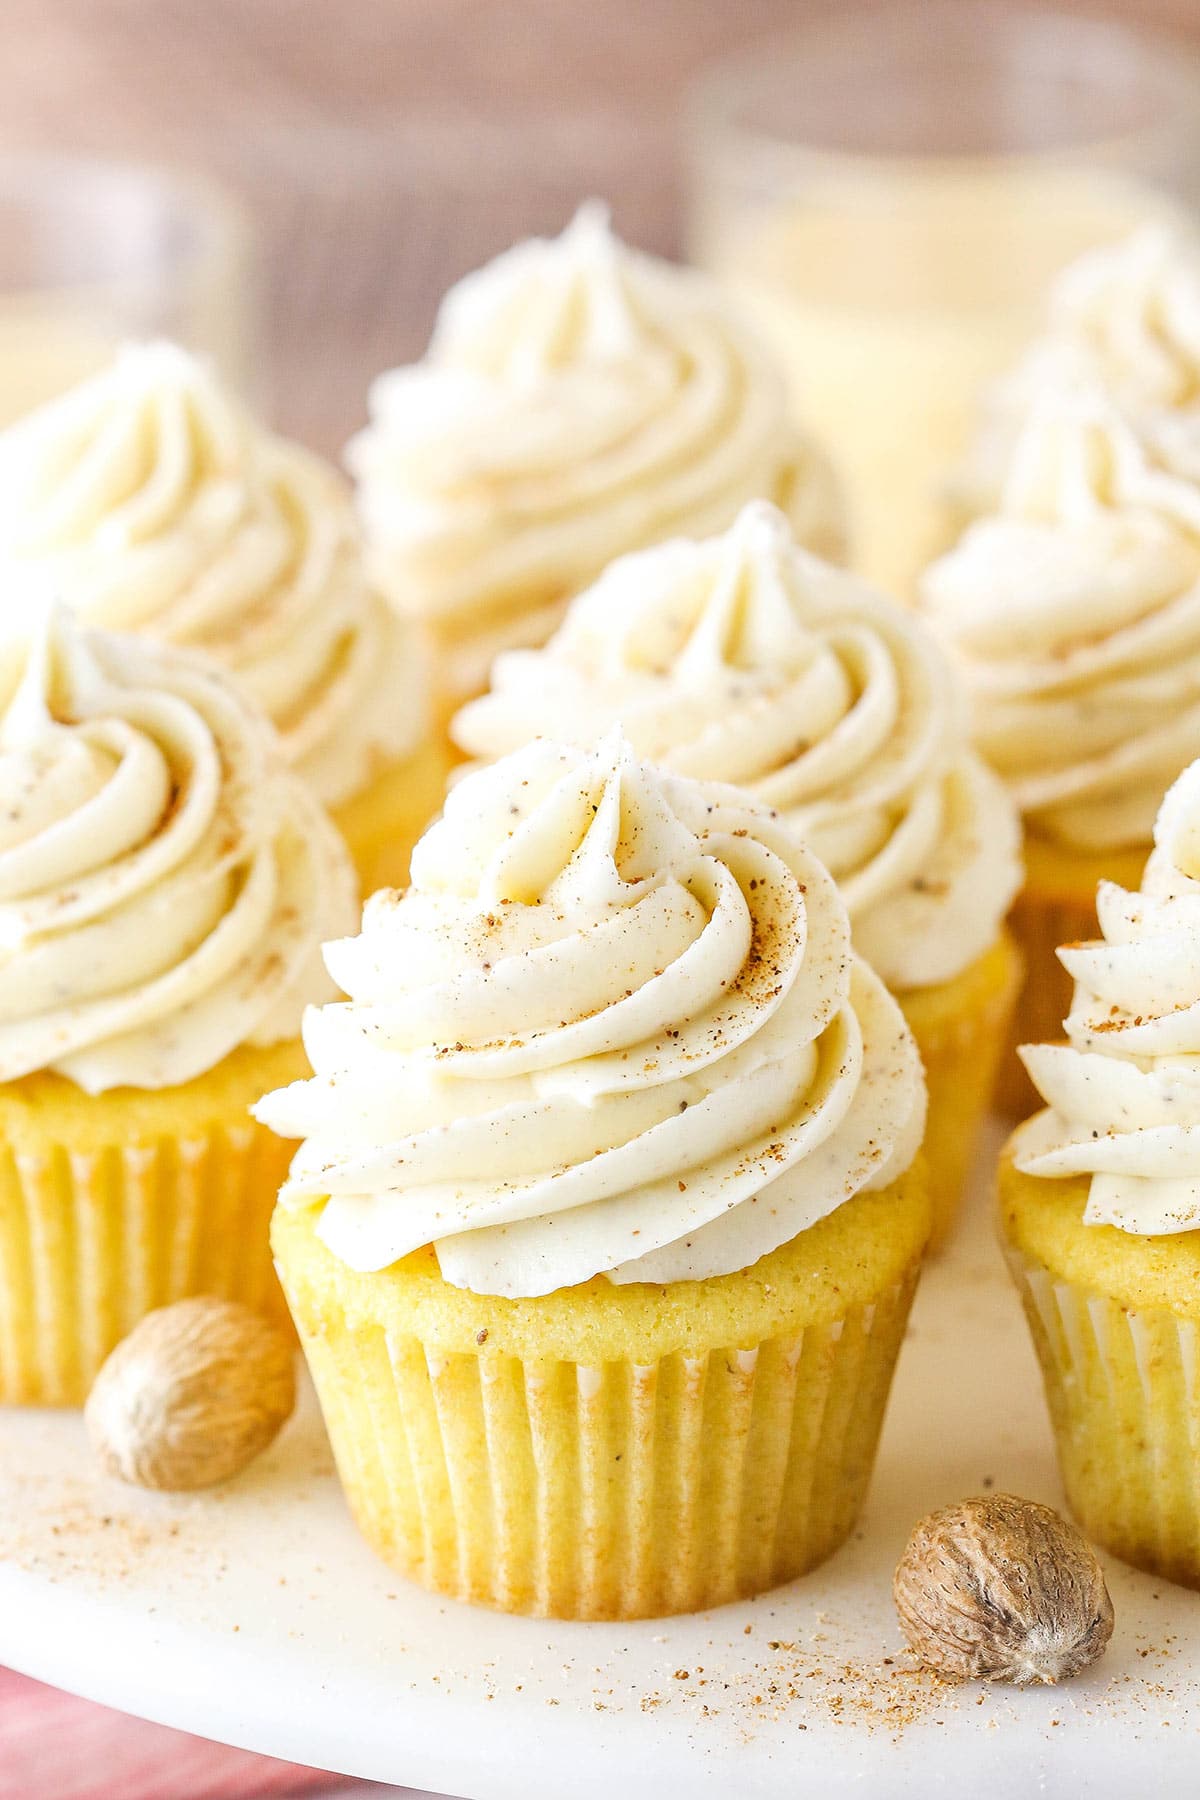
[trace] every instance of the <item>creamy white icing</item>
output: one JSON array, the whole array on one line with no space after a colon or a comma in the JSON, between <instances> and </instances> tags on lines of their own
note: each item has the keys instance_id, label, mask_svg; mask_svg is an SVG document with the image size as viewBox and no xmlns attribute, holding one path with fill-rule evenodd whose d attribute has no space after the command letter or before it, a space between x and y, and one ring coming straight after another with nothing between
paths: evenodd
<instances>
[{"instance_id":1,"label":"creamy white icing","mask_svg":"<svg viewBox=\"0 0 1200 1800\"><path fill-rule=\"evenodd\" d=\"M506 647L545 642L570 594L585 586L614 556L679 533L699 535L726 527L744 502L761 494L784 506L802 539L831 555L842 550L842 514L827 462L789 421L784 381L755 339L703 277L628 250L612 236L603 209L585 206L560 239L520 244L448 293L424 361L380 376L370 394L371 424L347 449L378 581L399 609L431 621L453 658L449 677L460 695L482 686L491 657Z\"/></svg>"},{"instance_id":2,"label":"creamy white icing","mask_svg":"<svg viewBox=\"0 0 1200 1800\"><path fill-rule=\"evenodd\" d=\"M680 774L737 784L782 814L839 881L858 947L889 986L904 989L951 979L990 947L1021 881L1019 825L1002 784L968 746L952 671L927 628L885 596L798 548L782 515L764 501L748 505L725 536L700 542L678 540L619 560L571 605L562 627L542 651L510 652L493 669L491 692L460 710L451 729L458 744L474 757L495 759L538 735L587 747L619 721L638 755Z\"/></svg>"},{"instance_id":3,"label":"creamy white icing","mask_svg":"<svg viewBox=\"0 0 1200 1800\"><path fill-rule=\"evenodd\" d=\"M168 343L127 346L109 368L0 433L0 584L20 592L36 580L89 624L203 649L221 661L280 728L287 753L329 805L341 804L418 743L425 722L427 671L420 640L367 585L350 499L334 471L307 452L258 428L200 361Z\"/></svg>"},{"instance_id":4,"label":"creamy white icing","mask_svg":"<svg viewBox=\"0 0 1200 1800\"><path fill-rule=\"evenodd\" d=\"M976 440L951 488L971 512L988 511L999 498L1019 432L1047 386L1100 385L1128 410L1145 433L1179 443L1182 455L1194 454L1200 427L1200 236L1191 225L1174 219L1150 221L1116 243L1102 245L1077 259L1060 274L1051 291L1045 330L1020 360L984 397Z\"/></svg>"},{"instance_id":5,"label":"creamy white icing","mask_svg":"<svg viewBox=\"0 0 1200 1800\"><path fill-rule=\"evenodd\" d=\"M1200 763L1193 763L1175 783L1164 800L1154 831L1155 846L1139 894L1102 882L1097 898L1101 940L1060 950L1059 957L1076 983L1065 1045L1029 1046L1020 1053L1049 1108L1021 1127L1013 1152L1019 1169L1045 1177L1090 1176L1085 1223L1114 1225L1129 1233L1152 1235L1200 1228Z\"/></svg>"},{"instance_id":6,"label":"creamy white icing","mask_svg":"<svg viewBox=\"0 0 1200 1800\"><path fill-rule=\"evenodd\" d=\"M540 1295L604 1274L617 1283L706 1277L746 1267L865 1188L885 1185L909 1164L923 1131L924 1091L918 1055L901 1013L876 976L850 953L848 918L830 876L793 834L734 790L674 778L639 762L617 734L589 755L541 741L463 780L414 854L411 888L369 899L360 936L326 948L328 967L349 1001L309 1011L304 1036L316 1077L266 1097L256 1114L283 1135L306 1135L280 1197L285 1206L323 1201L318 1232L338 1257L357 1269L379 1269L432 1241L447 1281L479 1292Z\"/></svg>"},{"instance_id":7,"label":"creamy white icing","mask_svg":"<svg viewBox=\"0 0 1200 1800\"><path fill-rule=\"evenodd\" d=\"M152 1089L183 1083L211 1068L242 1043L269 1044L298 1033L304 1004L329 991L318 953L323 938L350 925L356 914L354 881L341 840L304 783L282 764L271 727L236 694L223 673L203 660L140 640L83 630L56 608L24 635L6 634L0 650L0 1081L52 1069L93 1094L123 1084Z\"/></svg>"},{"instance_id":8,"label":"creamy white icing","mask_svg":"<svg viewBox=\"0 0 1200 1800\"><path fill-rule=\"evenodd\" d=\"M1200 485L1167 466L1103 392L1088 390L1047 390L1018 439L999 512L970 526L957 547L926 571L921 588L926 615L954 653L968 685L975 743L1004 780L1033 831L1076 848L1093 850L1148 843L1158 803L1177 771L1200 752Z\"/></svg>"}]
</instances>

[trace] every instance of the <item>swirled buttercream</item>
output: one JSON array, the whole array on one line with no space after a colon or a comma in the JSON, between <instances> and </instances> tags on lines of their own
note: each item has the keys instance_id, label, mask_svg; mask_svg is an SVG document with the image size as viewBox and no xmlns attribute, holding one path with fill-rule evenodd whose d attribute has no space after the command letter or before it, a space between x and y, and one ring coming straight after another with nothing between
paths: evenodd
<instances>
[{"instance_id":1,"label":"swirled buttercream","mask_svg":"<svg viewBox=\"0 0 1200 1800\"><path fill-rule=\"evenodd\" d=\"M329 805L341 804L416 745L424 725L426 676L419 640L367 586L350 500L335 472L309 453L257 428L199 360L168 343L127 346L109 368L0 433L0 581L8 592L24 591L34 580L67 602L84 623L202 649L221 661L278 726L288 755Z\"/></svg>"},{"instance_id":2,"label":"swirled buttercream","mask_svg":"<svg viewBox=\"0 0 1200 1800\"><path fill-rule=\"evenodd\" d=\"M309 1011L304 1036L316 1076L264 1099L256 1113L279 1132L307 1134L280 1197L286 1206L321 1200L320 1236L351 1267L375 1270L432 1241L447 1281L480 1292L535 1296L604 1274L617 1283L706 1277L748 1266L866 1187L886 1184L912 1160L923 1125L923 1085L916 1048L894 1000L850 950L847 914L829 875L794 835L736 791L675 778L638 762L618 734L589 754L539 741L462 781L414 854L412 887L368 901L361 936L327 947L327 965L349 1000Z\"/></svg>"},{"instance_id":3,"label":"swirled buttercream","mask_svg":"<svg viewBox=\"0 0 1200 1800\"><path fill-rule=\"evenodd\" d=\"M999 513L971 525L957 547L927 570L921 588L926 615L955 655L967 683L975 742L1005 782L1033 832L1075 848L1094 850L1148 843L1159 801L1172 779L1200 750L1200 485L1162 463L1124 415L1100 392L1090 389L1044 393L1018 441Z\"/></svg>"},{"instance_id":4,"label":"swirled buttercream","mask_svg":"<svg viewBox=\"0 0 1200 1800\"><path fill-rule=\"evenodd\" d=\"M780 812L836 877L851 917L857 947L892 988L925 986L957 975L992 944L1020 882L1019 827L1004 787L967 743L954 677L939 646L920 622L862 582L798 549L783 516L765 502L754 502L723 538L676 541L619 560L571 606L562 626L544 650L511 652L494 665L491 691L459 712L451 730L461 746L477 758L495 759L538 735L590 746L618 721L640 757L680 774L736 784Z\"/></svg>"},{"instance_id":5,"label":"swirled buttercream","mask_svg":"<svg viewBox=\"0 0 1200 1800\"><path fill-rule=\"evenodd\" d=\"M319 957L320 941L355 918L355 887L342 842L303 782L284 766L269 726L206 661L140 640L83 630L56 608L24 636L6 635L0 650L0 1081L52 1069L93 1094L122 1084L152 1089L179 1084L207 1071L243 1042L269 1044L297 1033L305 1003L329 991Z\"/></svg>"},{"instance_id":6,"label":"swirled buttercream","mask_svg":"<svg viewBox=\"0 0 1200 1800\"><path fill-rule=\"evenodd\" d=\"M1164 800L1154 831L1155 846L1139 894L1102 882L1097 898L1101 940L1060 949L1059 957L1076 983L1067 1029L1068 1044L1024 1047L1021 1055L1049 1108L1022 1126L1015 1143L1016 1166L1036 1176L1091 1178L1085 1223L1114 1225L1132 1234L1153 1235L1200 1228L1200 763L1193 763L1175 783Z\"/></svg>"},{"instance_id":7,"label":"swirled buttercream","mask_svg":"<svg viewBox=\"0 0 1200 1800\"><path fill-rule=\"evenodd\" d=\"M1200 232L1173 219L1151 221L1121 240L1087 252L1062 271L1051 291L1045 330L1011 370L994 383L981 402L979 426L964 465L950 485L973 514L992 509L1000 496L1020 430L1048 387L1099 385L1129 412L1145 435L1160 438L1168 451L1177 444L1181 457L1200 455Z\"/></svg>"},{"instance_id":8,"label":"swirled buttercream","mask_svg":"<svg viewBox=\"0 0 1200 1800\"><path fill-rule=\"evenodd\" d=\"M602 208L585 207L560 239L523 243L459 284L445 299L424 361L380 376L370 393L371 424L348 448L376 578L398 608L428 620L442 639L451 684L461 696L482 686L492 657L504 648L545 642L567 601L617 555L679 533L699 535L726 527L744 502L761 495L781 504L803 540L827 554L841 554L842 513L827 463L790 422L783 378L710 284L696 274L627 250L612 236Z\"/></svg>"}]
</instances>

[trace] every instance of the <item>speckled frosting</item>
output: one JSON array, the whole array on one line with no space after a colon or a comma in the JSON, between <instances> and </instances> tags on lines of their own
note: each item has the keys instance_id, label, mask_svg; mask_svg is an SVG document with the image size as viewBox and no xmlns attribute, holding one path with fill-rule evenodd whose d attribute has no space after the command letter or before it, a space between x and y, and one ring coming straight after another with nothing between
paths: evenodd
<instances>
[{"instance_id":1,"label":"speckled frosting","mask_svg":"<svg viewBox=\"0 0 1200 1800\"><path fill-rule=\"evenodd\" d=\"M740 793L655 772L616 734L590 754L540 741L463 781L414 854L412 887L369 900L360 936L327 947L327 963L348 1001L310 1011L303 1034L316 1077L265 1098L256 1113L282 1135L306 1135L280 1199L285 1207L322 1203L319 1233L337 1256L357 1269L380 1269L432 1241L446 1281L479 1292L536 1296L604 1275L616 1283L702 1278L746 1267L865 1188L886 1185L909 1165L923 1132L924 1088L917 1050L895 1001L850 950L848 916L831 878L799 839Z\"/></svg>"},{"instance_id":2,"label":"speckled frosting","mask_svg":"<svg viewBox=\"0 0 1200 1800\"><path fill-rule=\"evenodd\" d=\"M696 273L632 252L612 235L603 209L592 204L558 239L525 242L467 278L446 296L424 360L380 376L370 394L371 424L348 447L375 576L398 610L426 621L438 636L445 679L459 698L483 686L492 657L507 647L545 642L568 599L620 554L683 532L699 535L726 527L744 502L761 494L781 504L802 540L830 555L843 546L842 507L826 460L791 422L783 376L712 285Z\"/></svg>"}]
</instances>

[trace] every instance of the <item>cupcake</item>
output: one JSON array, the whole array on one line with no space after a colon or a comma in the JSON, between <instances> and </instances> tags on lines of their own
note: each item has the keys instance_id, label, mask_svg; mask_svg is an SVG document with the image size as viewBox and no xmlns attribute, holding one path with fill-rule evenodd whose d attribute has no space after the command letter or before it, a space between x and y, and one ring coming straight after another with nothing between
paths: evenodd
<instances>
[{"instance_id":1,"label":"cupcake","mask_svg":"<svg viewBox=\"0 0 1200 1800\"><path fill-rule=\"evenodd\" d=\"M303 1005L328 993L318 944L356 917L354 880L342 843L306 786L281 761L273 731L208 661L138 639L85 630L57 609L0 647L0 1402L81 1404L104 1357L148 1310L200 1291L283 1312L268 1249L268 1220L289 1150L250 1117L249 1105L269 1088L308 1069L298 1035Z\"/></svg>"},{"instance_id":2,"label":"cupcake","mask_svg":"<svg viewBox=\"0 0 1200 1800\"><path fill-rule=\"evenodd\" d=\"M619 721L638 755L677 774L737 784L798 832L838 881L859 950L898 998L921 1049L930 1091L925 1146L938 1231L947 1228L962 1190L972 1146L990 1098L1019 978L1018 958L1003 921L1021 880L1019 822L1002 783L968 745L952 670L931 636L912 615L866 585L798 548L782 515L756 501L723 537L670 543L621 559L571 605L564 624L543 651L512 652L496 661L490 693L461 709L451 728L459 748L492 761L538 735L588 746Z\"/></svg>"},{"instance_id":3,"label":"cupcake","mask_svg":"<svg viewBox=\"0 0 1200 1800\"><path fill-rule=\"evenodd\" d=\"M256 1114L286 1136L304 1131L272 1228L278 1266L314 1376L347 1496L365 1536L383 1557L434 1590L510 1611L573 1618L628 1618L713 1606L790 1579L829 1554L849 1533L862 1498L931 1215L918 1149L925 1103L917 1048L893 999L850 948L847 912L829 875L794 835L738 792L654 772L615 735L590 754L540 741L461 782L414 854L412 886L368 901L359 937L327 946L326 963L349 1000L309 1011L304 1036L317 1075L265 1098Z\"/></svg>"},{"instance_id":4,"label":"cupcake","mask_svg":"<svg viewBox=\"0 0 1200 1800\"><path fill-rule=\"evenodd\" d=\"M301 448L269 435L253 423L205 365L171 344L126 347L106 370L0 433L0 578L9 592L36 581L67 602L83 623L201 649L219 660L278 727L286 754L312 786L347 837L365 888L405 878L410 845L439 806L445 759L427 731L428 658L415 631L398 620L366 583L350 499L334 471Z\"/></svg>"},{"instance_id":5,"label":"cupcake","mask_svg":"<svg viewBox=\"0 0 1200 1800\"><path fill-rule=\"evenodd\" d=\"M1096 390L1046 392L1018 441L1000 511L971 525L956 548L926 571L921 588L924 614L951 650L967 685L975 744L1006 784L1025 820L1026 885L1012 919L1029 971L1017 1014L1018 1041L1057 1038L1070 998L1070 985L1053 964L1056 945L1093 934L1095 885L1104 875L1136 888L1148 852L1155 812L1171 780L1200 750L1200 485L1166 468L1112 402ZM1028 1111L1037 1099L1014 1057L1008 1062L1004 1102L1013 1111Z\"/></svg>"},{"instance_id":6,"label":"cupcake","mask_svg":"<svg viewBox=\"0 0 1200 1800\"><path fill-rule=\"evenodd\" d=\"M1139 892L1104 881L1097 895L1101 940L1064 948L1059 954L1075 985L1065 1044L1024 1048L1022 1053L1046 1108L1017 1129L1002 1168L1001 1196L1005 1239L1044 1375L1068 1499L1088 1535L1125 1561L1200 1588L1200 1456L1196 1380L1200 1359L1200 763L1193 763L1170 789L1157 819L1153 851Z\"/></svg>"},{"instance_id":7,"label":"cupcake","mask_svg":"<svg viewBox=\"0 0 1200 1800\"><path fill-rule=\"evenodd\" d=\"M949 501L960 528L971 518L996 510L1019 432L1048 386L1099 384L1138 421L1140 430L1191 457L1200 452L1200 236L1192 225L1173 219L1150 221L1125 238L1086 253L1064 269L1051 292L1045 331L983 398L975 441L950 484Z\"/></svg>"},{"instance_id":8,"label":"cupcake","mask_svg":"<svg viewBox=\"0 0 1200 1800\"><path fill-rule=\"evenodd\" d=\"M784 377L710 283L695 273L627 250L612 236L604 209L592 203L557 240L523 243L462 282L446 296L423 362L380 376L370 394L371 424L349 446L374 576L400 613L426 622L437 639L443 695L451 705L482 690L497 652L545 642L560 619L565 602L618 555L680 533L701 534L725 528L748 498L767 496L786 510L802 540L833 557L843 548L842 511L826 460L790 421Z\"/></svg>"}]
</instances>

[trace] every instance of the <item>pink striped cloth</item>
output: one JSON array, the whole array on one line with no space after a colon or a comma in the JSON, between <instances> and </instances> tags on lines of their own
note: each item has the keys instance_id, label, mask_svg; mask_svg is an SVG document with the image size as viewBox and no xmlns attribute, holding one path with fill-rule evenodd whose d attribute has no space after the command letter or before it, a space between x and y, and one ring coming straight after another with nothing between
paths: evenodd
<instances>
[{"instance_id":1,"label":"pink striped cloth","mask_svg":"<svg viewBox=\"0 0 1200 1800\"><path fill-rule=\"evenodd\" d=\"M355 1785L329 1775L222 1745L118 1713L5 1670L0 1670L0 1800L145 1800L266 1800L272 1796L303 1796L335 1789L349 1793Z\"/></svg>"}]
</instances>

